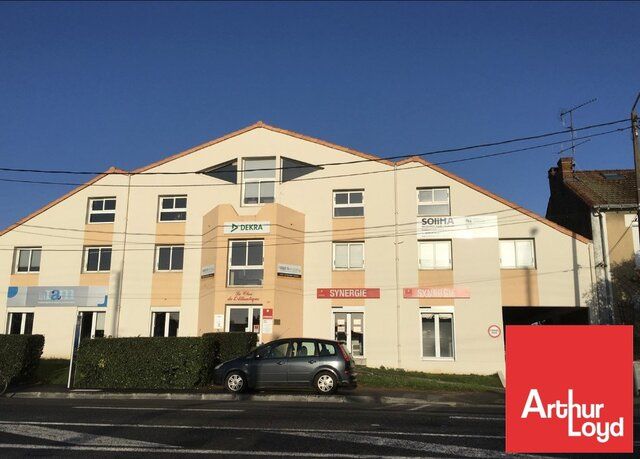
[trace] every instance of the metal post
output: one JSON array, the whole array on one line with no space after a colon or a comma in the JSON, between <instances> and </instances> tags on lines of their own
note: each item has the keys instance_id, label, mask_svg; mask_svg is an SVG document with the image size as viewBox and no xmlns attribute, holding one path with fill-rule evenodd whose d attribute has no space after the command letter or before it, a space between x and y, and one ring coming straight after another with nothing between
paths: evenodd
<instances>
[{"instance_id":1,"label":"metal post","mask_svg":"<svg viewBox=\"0 0 640 459\"><path fill-rule=\"evenodd\" d=\"M639 137L638 128L638 115L636 111L636 107L640 99L640 92L638 95L633 105L631 112L631 130L633 146L636 181L637 210L638 220L640 226L640 149L638 135ZM640 268L636 265L636 269ZM640 236L640 230L639 232L639 238Z\"/></svg>"},{"instance_id":2,"label":"metal post","mask_svg":"<svg viewBox=\"0 0 640 459\"><path fill-rule=\"evenodd\" d=\"M396 329L397 351L397 368L401 368L401 350L400 335L401 326L400 322L401 318L400 310L401 306L400 297L399 274L399 249L398 226L398 200L397 177L397 164L394 164L394 235L395 257L395 284L396 306Z\"/></svg>"}]
</instances>

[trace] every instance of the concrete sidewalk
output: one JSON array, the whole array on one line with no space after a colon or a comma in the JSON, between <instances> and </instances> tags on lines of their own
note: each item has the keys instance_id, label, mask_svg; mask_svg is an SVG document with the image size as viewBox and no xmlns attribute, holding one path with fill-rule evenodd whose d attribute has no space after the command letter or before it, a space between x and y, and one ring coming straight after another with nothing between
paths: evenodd
<instances>
[{"instance_id":1,"label":"concrete sidewalk","mask_svg":"<svg viewBox=\"0 0 640 459\"><path fill-rule=\"evenodd\" d=\"M344 390L334 395L317 395L309 391L271 391L251 392L240 394L232 394L219 390L211 390L199 392L189 391L174 391L170 392L154 391L150 392L93 390L81 389L68 390L60 386L31 386L8 391L4 396L10 398L89 399L140 400L152 400L156 399L177 400L227 401L236 400L263 402L289 402L354 403L399 404L408 404L442 406L504 406L504 395L501 391L489 392L442 392L398 391L374 388L360 388L353 390Z\"/></svg>"}]
</instances>

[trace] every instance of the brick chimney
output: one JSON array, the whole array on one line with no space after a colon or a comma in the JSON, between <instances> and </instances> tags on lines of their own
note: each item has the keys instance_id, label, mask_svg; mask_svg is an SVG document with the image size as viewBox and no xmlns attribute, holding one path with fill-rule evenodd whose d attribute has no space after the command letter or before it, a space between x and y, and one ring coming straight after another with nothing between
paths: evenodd
<instances>
[{"instance_id":1,"label":"brick chimney","mask_svg":"<svg viewBox=\"0 0 640 459\"><path fill-rule=\"evenodd\" d=\"M575 165L572 157L561 157L557 164L558 166L558 171L560 172L561 176L566 178L571 175L574 170Z\"/></svg>"}]
</instances>

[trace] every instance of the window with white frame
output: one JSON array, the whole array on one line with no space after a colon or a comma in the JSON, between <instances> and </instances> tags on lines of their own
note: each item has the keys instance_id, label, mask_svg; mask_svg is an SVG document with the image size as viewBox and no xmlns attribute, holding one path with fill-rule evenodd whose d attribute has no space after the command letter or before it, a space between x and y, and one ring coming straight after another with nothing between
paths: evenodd
<instances>
[{"instance_id":1,"label":"window with white frame","mask_svg":"<svg viewBox=\"0 0 640 459\"><path fill-rule=\"evenodd\" d=\"M264 270L264 240L229 240L228 286L260 286L263 284Z\"/></svg>"},{"instance_id":2,"label":"window with white frame","mask_svg":"<svg viewBox=\"0 0 640 459\"><path fill-rule=\"evenodd\" d=\"M110 271L112 250L111 246L106 246L104 247L85 247L84 262L84 272L106 272Z\"/></svg>"},{"instance_id":3,"label":"window with white frame","mask_svg":"<svg viewBox=\"0 0 640 459\"><path fill-rule=\"evenodd\" d=\"M421 315L422 357L426 359L454 359L454 319L453 312L436 312L427 310L420 313Z\"/></svg>"},{"instance_id":4,"label":"window with white frame","mask_svg":"<svg viewBox=\"0 0 640 459\"><path fill-rule=\"evenodd\" d=\"M111 197L109 198L90 198L89 202L88 223L110 223L115 221L116 197Z\"/></svg>"},{"instance_id":5,"label":"window with white frame","mask_svg":"<svg viewBox=\"0 0 640 459\"><path fill-rule=\"evenodd\" d=\"M27 273L38 272L40 271L41 253L42 249L39 247L28 247L26 248L16 248L14 257L15 259L14 273Z\"/></svg>"},{"instance_id":6,"label":"window with white frame","mask_svg":"<svg viewBox=\"0 0 640 459\"><path fill-rule=\"evenodd\" d=\"M187 214L187 196L159 196L159 216L158 218L160 222L173 221L185 221Z\"/></svg>"},{"instance_id":7,"label":"window with white frame","mask_svg":"<svg viewBox=\"0 0 640 459\"><path fill-rule=\"evenodd\" d=\"M8 314L7 327L7 334L17 334L28 335L32 334L34 317L34 313L28 312L11 312Z\"/></svg>"},{"instance_id":8,"label":"window with white frame","mask_svg":"<svg viewBox=\"0 0 640 459\"><path fill-rule=\"evenodd\" d=\"M245 159L243 169L243 205L257 205L267 203L273 203L275 198L276 166L276 160L274 156L271 158L261 158Z\"/></svg>"},{"instance_id":9,"label":"window with white frame","mask_svg":"<svg viewBox=\"0 0 640 459\"><path fill-rule=\"evenodd\" d=\"M151 333L153 337L176 337L179 326L179 312L169 311L164 312L152 312L152 320Z\"/></svg>"},{"instance_id":10,"label":"window with white frame","mask_svg":"<svg viewBox=\"0 0 640 459\"><path fill-rule=\"evenodd\" d=\"M445 216L450 215L450 192L449 188L420 188L417 190L418 204L418 216Z\"/></svg>"},{"instance_id":11,"label":"window with white frame","mask_svg":"<svg viewBox=\"0 0 640 459\"><path fill-rule=\"evenodd\" d=\"M505 269L535 268L536 264L535 255L535 247L533 239L500 239L500 268Z\"/></svg>"},{"instance_id":12,"label":"window with white frame","mask_svg":"<svg viewBox=\"0 0 640 459\"><path fill-rule=\"evenodd\" d=\"M432 240L428 241L419 241L419 269L452 269L452 247L451 240Z\"/></svg>"},{"instance_id":13,"label":"window with white frame","mask_svg":"<svg viewBox=\"0 0 640 459\"><path fill-rule=\"evenodd\" d=\"M333 192L333 215L335 218L344 217L359 217L364 216L364 204L363 202L364 190L342 190Z\"/></svg>"},{"instance_id":14,"label":"window with white frame","mask_svg":"<svg viewBox=\"0 0 640 459\"><path fill-rule=\"evenodd\" d=\"M364 242L333 242L333 268L336 270L356 270L364 268Z\"/></svg>"},{"instance_id":15,"label":"window with white frame","mask_svg":"<svg viewBox=\"0 0 640 459\"><path fill-rule=\"evenodd\" d=\"M156 247L156 271L180 271L183 269L184 251L184 245L160 245Z\"/></svg>"}]
</instances>

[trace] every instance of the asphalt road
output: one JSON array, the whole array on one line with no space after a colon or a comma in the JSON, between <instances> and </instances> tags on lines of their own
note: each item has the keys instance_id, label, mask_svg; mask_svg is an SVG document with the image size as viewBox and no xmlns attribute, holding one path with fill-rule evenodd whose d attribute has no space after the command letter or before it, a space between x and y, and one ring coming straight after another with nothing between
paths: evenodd
<instances>
[{"instance_id":1,"label":"asphalt road","mask_svg":"<svg viewBox=\"0 0 640 459\"><path fill-rule=\"evenodd\" d=\"M344 458L418 457L504 457L504 412L499 408L451 408L434 405L383 405L379 404L230 401L106 400L0 399L0 458L36 456L45 457L118 457L222 455L232 457L321 457ZM635 425L636 439L640 429Z\"/></svg>"}]
</instances>

